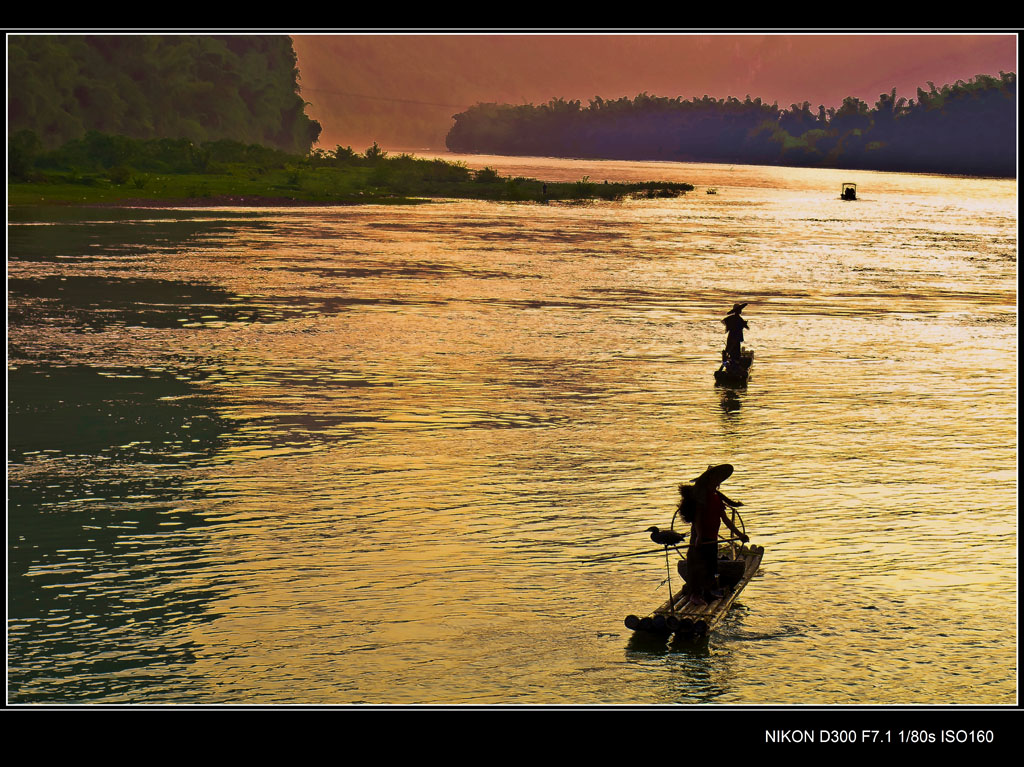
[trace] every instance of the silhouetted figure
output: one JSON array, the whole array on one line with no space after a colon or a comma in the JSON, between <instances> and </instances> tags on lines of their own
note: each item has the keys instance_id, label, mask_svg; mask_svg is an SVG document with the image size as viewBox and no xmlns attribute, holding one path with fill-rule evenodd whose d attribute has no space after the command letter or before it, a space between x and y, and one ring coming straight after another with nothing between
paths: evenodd
<instances>
[{"instance_id":1,"label":"silhouetted figure","mask_svg":"<svg viewBox=\"0 0 1024 767\"><path fill-rule=\"evenodd\" d=\"M737 528L726 513L726 506L736 507L743 504L727 498L717 489L733 472L733 468L729 463L710 467L694 480L691 486L680 485L681 500L679 508L684 520L691 523L690 542L686 556L687 581L690 586L690 602L696 605L704 605L709 600L723 596L717 587L718 561L718 536L721 523L724 522L736 538L745 543L750 539Z\"/></svg>"},{"instance_id":2,"label":"silhouetted figure","mask_svg":"<svg viewBox=\"0 0 1024 767\"><path fill-rule=\"evenodd\" d=\"M740 359L742 342L744 338L743 329L749 329L749 325L741 315L742 310L749 304L745 303L736 303L721 322L725 325L728 334L725 349L723 355L723 363L727 364L731 360L736 361Z\"/></svg>"}]
</instances>

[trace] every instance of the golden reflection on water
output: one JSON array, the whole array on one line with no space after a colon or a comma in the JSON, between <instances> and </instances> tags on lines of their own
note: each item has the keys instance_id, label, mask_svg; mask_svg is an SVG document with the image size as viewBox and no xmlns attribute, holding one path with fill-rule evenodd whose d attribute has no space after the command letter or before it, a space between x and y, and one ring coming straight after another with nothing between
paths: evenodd
<instances>
[{"instance_id":1,"label":"golden reflection on water","mask_svg":"<svg viewBox=\"0 0 1024 767\"><path fill-rule=\"evenodd\" d=\"M137 388L84 400L78 412L129 413L142 427L110 426L118 442L68 447L62 431L46 432L12 461L9 475L25 494L11 528L26 596L48 589L47 608L12 610L14 697L24 700L377 703L1008 703L1015 699L1016 403L1016 200L1013 182L890 174L613 163L594 169L554 162L522 175L615 173L647 178L653 165L720 192L659 201L543 206L448 201L417 207L179 213L195 230L176 247L139 240L135 223L109 224L84 247L79 232L49 245L42 227L12 226L12 262L15 320L10 330L15 370L47 364L139 377ZM587 564L595 555L643 550L646 527L671 521L676 487L710 463L729 461L738 469L728 484L754 541L767 547L762 571L707 649L675 651L632 643L621 619L664 601L664 561L657 555ZM748 301L749 343L758 353L747 389L722 390L711 380L723 339L718 320L735 299ZM841 203L838 182L859 182L863 200ZM118 656L122 665L86 664L75 653ZM63 294L53 276L89 292ZM217 287L191 294L180 283Z\"/></svg>"}]
</instances>

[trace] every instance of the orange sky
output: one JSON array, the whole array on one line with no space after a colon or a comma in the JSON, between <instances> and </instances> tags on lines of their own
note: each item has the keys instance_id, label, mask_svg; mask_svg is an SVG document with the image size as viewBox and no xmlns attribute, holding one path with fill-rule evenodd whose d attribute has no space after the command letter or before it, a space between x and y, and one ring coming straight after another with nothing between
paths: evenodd
<instances>
[{"instance_id":1,"label":"orange sky","mask_svg":"<svg viewBox=\"0 0 1024 767\"><path fill-rule=\"evenodd\" d=\"M898 96L915 97L917 88L968 80L977 75L1017 71L1016 34L843 35L801 34L644 35L430 34L375 34L293 35L308 114L323 124L320 146L351 145L358 151L377 141L386 149L442 149L454 114L477 102L542 103L552 98L578 99L632 97L643 91L656 96L759 98L786 107L797 101L837 107L845 96L856 96L873 106L879 95L896 87Z\"/></svg>"}]
</instances>

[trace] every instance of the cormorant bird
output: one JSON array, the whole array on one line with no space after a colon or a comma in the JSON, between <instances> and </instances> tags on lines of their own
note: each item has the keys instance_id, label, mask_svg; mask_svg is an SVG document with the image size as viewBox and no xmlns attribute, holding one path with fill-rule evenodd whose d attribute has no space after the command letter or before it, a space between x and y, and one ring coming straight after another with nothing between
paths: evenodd
<instances>
[{"instance_id":1,"label":"cormorant bird","mask_svg":"<svg viewBox=\"0 0 1024 767\"><path fill-rule=\"evenodd\" d=\"M685 540L686 535L670 530L660 530L657 526L652 526L647 529L653 542L663 545L666 559L667 579L669 590L669 605L670 615L674 615L674 609L675 599L672 593L671 584L671 571L669 563L668 547L674 547Z\"/></svg>"},{"instance_id":2,"label":"cormorant bird","mask_svg":"<svg viewBox=\"0 0 1024 767\"><path fill-rule=\"evenodd\" d=\"M660 530L655 525L646 530L651 533L650 538L654 542L664 546L674 546L685 541L686 534L676 532L671 530Z\"/></svg>"}]
</instances>

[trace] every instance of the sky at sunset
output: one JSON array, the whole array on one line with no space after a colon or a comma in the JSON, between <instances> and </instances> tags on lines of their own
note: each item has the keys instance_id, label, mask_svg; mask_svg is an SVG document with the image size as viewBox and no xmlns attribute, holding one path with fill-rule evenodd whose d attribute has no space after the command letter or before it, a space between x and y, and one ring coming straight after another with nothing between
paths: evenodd
<instances>
[{"instance_id":1,"label":"sky at sunset","mask_svg":"<svg viewBox=\"0 0 1024 767\"><path fill-rule=\"evenodd\" d=\"M838 107L846 96L858 97L873 106L881 93L897 88L897 95L910 99L930 81L937 87L983 74L1018 71L1016 34L703 34L699 35L563 34L410 34L333 34L293 35L307 114L323 123L320 146L351 145L358 151L377 141L386 149L442 149L453 115L478 102L542 104L553 98L578 99L633 97L640 93L670 97L759 98L784 108L807 100L813 106Z\"/></svg>"}]
</instances>

